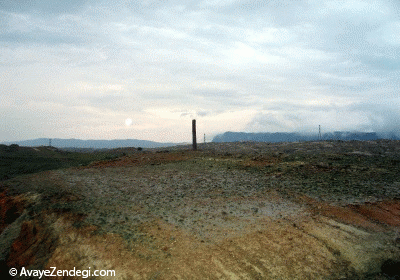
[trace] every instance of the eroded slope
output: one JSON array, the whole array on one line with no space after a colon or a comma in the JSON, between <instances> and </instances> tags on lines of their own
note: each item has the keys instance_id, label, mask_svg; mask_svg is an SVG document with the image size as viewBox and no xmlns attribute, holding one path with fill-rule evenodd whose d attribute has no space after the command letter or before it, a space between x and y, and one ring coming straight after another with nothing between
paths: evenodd
<instances>
[{"instance_id":1,"label":"eroded slope","mask_svg":"<svg viewBox=\"0 0 400 280\"><path fill-rule=\"evenodd\" d=\"M95 163L88 167L51 171L13 179L3 183L8 191L2 195L2 217L9 217L12 211L14 218L3 218L3 232L0 239L3 245L2 261L9 267L47 268L54 266L60 269L115 269L117 279L331 279L363 277L374 279L386 279L380 268L389 260L392 264L400 259L399 241L400 211L398 171L399 142L328 142L280 144L269 145L265 143L235 143L201 146L198 152L186 151L181 147L176 150L142 152L115 160ZM387 275L397 273L383 266Z\"/></svg>"}]
</instances>

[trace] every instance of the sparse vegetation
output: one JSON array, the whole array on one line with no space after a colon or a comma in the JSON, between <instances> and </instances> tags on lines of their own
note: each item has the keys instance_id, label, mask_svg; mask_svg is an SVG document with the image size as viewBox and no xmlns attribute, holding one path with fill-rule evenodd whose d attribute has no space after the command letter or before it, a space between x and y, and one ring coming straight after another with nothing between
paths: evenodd
<instances>
[{"instance_id":1,"label":"sparse vegetation","mask_svg":"<svg viewBox=\"0 0 400 280\"><path fill-rule=\"evenodd\" d=\"M392 263L399 264L400 252L398 231L400 227L400 145L399 141L322 141L294 143L258 143L252 142L199 144L198 151L192 151L190 145L146 150L141 152L133 148L81 153L42 149L42 157L46 152L48 158L78 162L101 159L85 166L16 177L1 183L8 193L3 193L4 206L10 205L5 213L17 213L6 217L4 227L22 213L18 199L24 202L27 221L22 228L25 232L13 242L34 244L27 249L34 257L36 252L48 252L49 260L40 265L54 266L65 265L87 267L103 262L112 262L121 278L134 279L151 279L155 274L163 278L200 279L215 279L226 273L239 279L388 279L381 271L391 272ZM14 246L22 251L8 257L7 265L27 255L23 246ZM55 247L46 247L48 236L61 242L52 241ZM23 147L10 154L17 155ZM103 248L108 248L105 256ZM26 241L27 236L34 240Z\"/></svg>"},{"instance_id":2,"label":"sparse vegetation","mask_svg":"<svg viewBox=\"0 0 400 280\"><path fill-rule=\"evenodd\" d=\"M105 149L96 151L97 150L88 149L80 151L68 151L57 149L53 147L23 147L13 144L9 146L5 145L0 145L0 180L6 180L22 174L28 174L48 170L78 166L85 166L95 161L106 160L114 160L123 155L123 152Z\"/></svg>"}]
</instances>

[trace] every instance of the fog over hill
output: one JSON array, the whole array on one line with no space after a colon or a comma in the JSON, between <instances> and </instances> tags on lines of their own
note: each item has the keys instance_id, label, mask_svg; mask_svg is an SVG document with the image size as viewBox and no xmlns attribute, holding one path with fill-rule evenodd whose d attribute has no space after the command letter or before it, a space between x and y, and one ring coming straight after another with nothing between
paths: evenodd
<instances>
[{"instance_id":1,"label":"fog over hill","mask_svg":"<svg viewBox=\"0 0 400 280\"><path fill-rule=\"evenodd\" d=\"M217 135L213 138L212 142L230 142L245 141L268 142L288 142L303 141L326 140L368 140L389 139L396 140L400 139L393 133L381 134L374 132L351 132L337 131L332 133L324 133L320 136L317 134L313 134L307 135L296 132L290 133L285 132L265 133L257 133L235 132L226 132L222 134Z\"/></svg>"},{"instance_id":2,"label":"fog over hill","mask_svg":"<svg viewBox=\"0 0 400 280\"><path fill-rule=\"evenodd\" d=\"M325 133L322 134L320 138L318 134L305 134L298 132L271 132L259 133L231 132L230 131L216 135L211 142L232 142L245 141L268 142L289 142L304 141L327 140L341 140L345 141L350 140L371 140L386 139L399 140L400 138L394 133L385 133L385 134L373 132L350 132L340 131ZM53 138L51 140L51 146L59 148L81 148L104 149L131 147L154 148L175 146L189 143L176 143L166 142L168 143L150 141L146 140L130 139L98 140L66 139ZM0 143L5 145L16 144L23 146L33 147L38 146L49 146L49 138L38 138L38 139L4 142Z\"/></svg>"},{"instance_id":3,"label":"fog over hill","mask_svg":"<svg viewBox=\"0 0 400 280\"><path fill-rule=\"evenodd\" d=\"M51 140L51 146L59 148L90 148L99 149L108 148L133 147L152 148L174 146L179 145L179 143L166 143L156 142L145 140L131 139L117 140L92 140L70 139L60 139L56 138ZM49 146L49 138L40 138L38 139L28 140L8 142L3 142L2 144L10 145L11 144L17 144L21 146Z\"/></svg>"}]
</instances>

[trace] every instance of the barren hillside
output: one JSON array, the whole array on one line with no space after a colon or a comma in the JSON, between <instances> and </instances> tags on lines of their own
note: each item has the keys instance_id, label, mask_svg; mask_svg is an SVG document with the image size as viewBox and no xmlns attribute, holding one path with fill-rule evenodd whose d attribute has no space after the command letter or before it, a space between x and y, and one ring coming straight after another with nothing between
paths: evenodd
<instances>
[{"instance_id":1,"label":"barren hillside","mask_svg":"<svg viewBox=\"0 0 400 280\"><path fill-rule=\"evenodd\" d=\"M95 162L85 167L62 169L21 176L2 182L0 200L0 255L2 279L7 279L9 268L58 269L115 270L115 277L93 277L93 279L356 279L390 279L400 272L400 141L330 141L268 144L251 142L199 144L199 151L191 151L189 146L183 146L125 152L126 156L111 160ZM53 279L63 279L68 277L49 277Z\"/></svg>"}]
</instances>

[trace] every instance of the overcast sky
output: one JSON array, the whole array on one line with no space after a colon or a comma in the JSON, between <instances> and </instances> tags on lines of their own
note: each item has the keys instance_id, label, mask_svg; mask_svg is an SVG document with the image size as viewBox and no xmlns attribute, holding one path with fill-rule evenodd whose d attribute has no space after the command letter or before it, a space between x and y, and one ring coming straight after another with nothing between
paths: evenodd
<instances>
[{"instance_id":1,"label":"overcast sky","mask_svg":"<svg viewBox=\"0 0 400 280\"><path fill-rule=\"evenodd\" d=\"M324 132L340 130L361 131L395 131L399 136L400 118L400 1L297 1L293 0L259 1L210 0L181 1L19 0L0 0L0 142L38 138L123 139L131 138L168 142L189 142L191 138L191 119L196 118L199 142L205 132L208 142L215 134L227 131L262 132L300 132L317 133L319 124Z\"/></svg>"}]
</instances>

